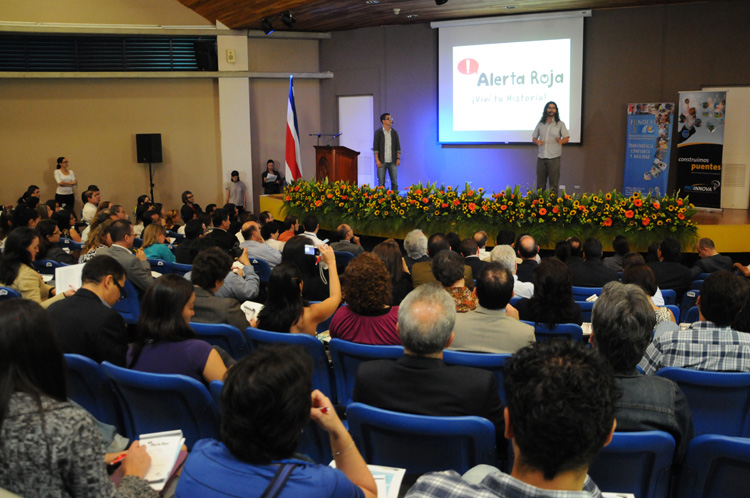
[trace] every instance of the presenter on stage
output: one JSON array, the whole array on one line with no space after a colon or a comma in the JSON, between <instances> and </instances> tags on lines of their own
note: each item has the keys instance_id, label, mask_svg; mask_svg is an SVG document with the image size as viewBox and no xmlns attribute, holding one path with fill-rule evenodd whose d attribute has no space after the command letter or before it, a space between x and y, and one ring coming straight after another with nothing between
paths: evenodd
<instances>
[{"instance_id":1,"label":"presenter on stage","mask_svg":"<svg viewBox=\"0 0 750 498\"><path fill-rule=\"evenodd\" d=\"M391 183L391 190L398 192L397 172L397 168L400 164L401 148L398 133L392 128L393 120L392 116L388 113L384 113L379 117L383 126L375 131L373 145L373 149L377 166L378 186L385 186L385 173L387 168Z\"/></svg>"},{"instance_id":2,"label":"presenter on stage","mask_svg":"<svg viewBox=\"0 0 750 498\"><path fill-rule=\"evenodd\" d=\"M536 170L537 180L537 188L545 189L549 177L549 189L557 195L558 191L560 172L560 158L562 150L562 145L569 142L569 134L564 122L560 120L557 106L555 102L550 101L545 106L543 114L532 135L532 140L539 148Z\"/></svg>"}]
</instances>

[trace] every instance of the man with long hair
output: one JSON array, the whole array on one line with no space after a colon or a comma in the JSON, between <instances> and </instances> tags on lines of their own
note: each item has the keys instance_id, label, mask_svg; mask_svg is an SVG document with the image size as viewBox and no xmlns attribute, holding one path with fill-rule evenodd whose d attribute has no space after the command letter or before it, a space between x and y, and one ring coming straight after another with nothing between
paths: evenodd
<instances>
[{"instance_id":1,"label":"man with long hair","mask_svg":"<svg viewBox=\"0 0 750 498\"><path fill-rule=\"evenodd\" d=\"M558 192L560 169L560 158L563 144L568 143L569 139L569 134L564 122L560 120L558 108L556 102L550 101L545 106L543 114L532 135L532 140L539 148L536 171L537 175L537 188L545 189L549 177L549 187L556 195Z\"/></svg>"}]
</instances>

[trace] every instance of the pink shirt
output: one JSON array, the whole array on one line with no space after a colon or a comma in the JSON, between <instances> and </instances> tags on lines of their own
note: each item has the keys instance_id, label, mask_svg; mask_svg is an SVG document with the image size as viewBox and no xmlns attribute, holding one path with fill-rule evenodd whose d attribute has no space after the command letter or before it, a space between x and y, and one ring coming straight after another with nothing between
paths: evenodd
<instances>
[{"instance_id":1,"label":"pink shirt","mask_svg":"<svg viewBox=\"0 0 750 498\"><path fill-rule=\"evenodd\" d=\"M330 325L330 337L362 344L381 345L401 345L401 340L396 328L398 317L398 306L393 306L389 309L385 309L383 314L375 316L366 316L357 314L348 306L341 306L334 315Z\"/></svg>"}]
</instances>

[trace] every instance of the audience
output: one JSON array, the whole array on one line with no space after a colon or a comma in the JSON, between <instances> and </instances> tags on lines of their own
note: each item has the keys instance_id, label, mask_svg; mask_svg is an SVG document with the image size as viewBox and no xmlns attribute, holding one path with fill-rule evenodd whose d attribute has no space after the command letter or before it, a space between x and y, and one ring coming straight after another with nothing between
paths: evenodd
<instances>
[{"instance_id":1,"label":"audience","mask_svg":"<svg viewBox=\"0 0 750 498\"><path fill-rule=\"evenodd\" d=\"M221 414L220 440L203 439L194 446L181 474L176 491L177 497L258 495L276 480L280 472L287 475L281 496L327 497L362 496L372 498L377 497L377 487L367 466L329 399L317 390L312 390L312 360L300 346L275 345L254 351L229 370L221 396ZM328 434L336 468L297 457L296 451L300 437L311 419Z\"/></svg>"},{"instance_id":2,"label":"audience","mask_svg":"<svg viewBox=\"0 0 750 498\"><path fill-rule=\"evenodd\" d=\"M211 216L213 228L206 236L214 241L216 245L225 251L229 251L233 247L239 243L235 236L228 231L231 225L230 214L222 208L216 208Z\"/></svg>"},{"instance_id":3,"label":"audience","mask_svg":"<svg viewBox=\"0 0 750 498\"><path fill-rule=\"evenodd\" d=\"M242 234L244 241L239 246L247 250L247 254L249 258L256 258L261 259L267 263L271 269L282 262L282 254L280 250L274 248L264 240L261 234L261 228L257 221L248 221L242 225Z\"/></svg>"},{"instance_id":4,"label":"audience","mask_svg":"<svg viewBox=\"0 0 750 498\"><path fill-rule=\"evenodd\" d=\"M659 246L657 254L659 261L648 263L655 275L658 286L662 289L672 289L676 291L678 300L680 299L684 291L688 289L692 281L692 274L690 269L679 263L681 252L681 245L676 239L670 238L665 238Z\"/></svg>"},{"instance_id":5,"label":"audience","mask_svg":"<svg viewBox=\"0 0 750 498\"><path fill-rule=\"evenodd\" d=\"M283 224L275 220L271 220L261 226L261 236L268 246L281 252L285 244L284 242L278 241L281 233L281 227Z\"/></svg>"},{"instance_id":6,"label":"audience","mask_svg":"<svg viewBox=\"0 0 750 498\"><path fill-rule=\"evenodd\" d=\"M99 363L106 361L124 367L128 340L126 325L120 313L111 308L120 300L125 282L125 273L123 267L115 260L108 256L99 256L93 258L84 265L81 276L82 287L72 296L49 306L48 313L54 324L63 352L83 355Z\"/></svg>"},{"instance_id":7,"label":"audience","mask_svg":"<svg viewBox=\"0 0 750 498\"><path fill-rule=\"evenodd\" d=\"M181 243L177 245L174 251L177 263L192 265L194 259L198 251L195 250L194 246L199 239L204 237L206 227L202 220L195 219L187 222L185 226L185 239Z\"/></svg>"},{"instance_id":8,"label":"audience","mask_svg":"<svg viewBox=\"0 0 750 498\"><path fill-rule=\"evenodd\" d=\"M78 263L84 263L92 259L96 254L100 248L112 246L112 242L109 233L111 226L114 222L110 219L103 222L90 232L89 237L81 252Z\"/></svg>"},{"instance_id":9,"label":"audience","mask_svg":"<svg viewBox=\"0 0 750 498\"><path fill-rule=\"evenodd\" d=\"M706 238L701 238L696 245L696 250L700 258L691 269L691 275L694 280L702 273L709 273L720 270L732 270L733 266L732 260L730 257L717 253L713 240Z\"/></svg>"},{"instance_id":10,"label":"audience","mask_svg":"<svg viewBox=\"0 0 750 498\"><path fill-rule=\"evenodd\" d=\"M138 321L136 341L129 348L126 361L128 368L153 373L182 374L207 384L214 380L223 380L227 369L218 352L205 341L197 339L195 333L189 326L196 297L191 283L179 275L169 274L161 277L153 282L144 295L141 305L141 313Z\"/></svg>"},{"instance_id":11,"label":"audience","mask_svg":"<svg viewBox=\"0 0 750 498\"><path fill-rule=\"evenodd\" d=\"M427 251L428 247L428 241L421 229L414 229L405 235L404 244L404 249L407 255L404 259L408 269L411 272L415 263L428 262L430 258Z\"/></svg>"},{"instance_id":12,"label":"audience","mask_svg":"<svg viewBox=\"0 0 750 498\"><path fill-rule=\"evenodd\" d=\"M570 254L566 262L569 266L573 264L578 264L583 262L581 242L579 238L575 236L572 236L567 239L570 249Z\"/></svg>"},{"instance_id":13,"label":"audience","mask_svg":"<svg viewBox=\"0 0 750 498\"><path fill-rule=\"evenodd\" d=\"M317 217L313 215L307 215L303 221L304 232L301 235L308 238L312 242L308 242L308 244L312 244L316 247L324 243L317 235L320 227L319 222Z\"/></svg>"},{"instance_id":14,"label":"audience","mask_svg":"<svg viewBox=\"0 0 750 498\"><path fill-rule=\"evenodd\" d=\"M430 473L420 478L407 494L408 498L445 497L459 498L490 497L598 497L602 494L587 472L602 447L610 443L616 425L615 408L618 391L611 369L597 353L572 341L545 341L528 346L516 353L506 365L505 373L507 400L505 436L511 440L515 459L511 474L507 474L493 467L483 465L472 469L462 477L454 471Z\"/></svg>"},{"instance_id":15,"label":"audience","mask_svg":"<svg viewBox=\"0 0 750 498\"><path fill-rule=\"evenodd\" d=\"M398 306L410 291L414 288L412 283L411 276L404 257L402 255L397 242L393 239L387 239L374 247L372 253L378 257L385 265L390 275L391 293L391 306Z\"/></svg>"},{"instance_id":16,"label":"audience","mask_svg":"<svg viewBox=\"0 0 750 498\"><path fill-rule=\"evenodd\" d=\"M134 255L132 250L135 238L132 225L128 220L117 220L110 227L109 234L113 244L109 247L102 247L97 251L97 255L104 255L111 256L121 264L125 270L127 278L141 294L150 286L154 279L145 253L142 249L138 249Z\"/></svg>"},{"instance_id":17,"label":"audience","mask_svg":"<svg viewBox=\"0 0 750 498\"><path fill-rule=\"evenodd\" d=\"M335 258L331 249L331 262L322 258L322 246L313 246L310 238L300 235L287 240L282 253L282 262L290 262L298 268L304 283L301 295L306 299L312 301L323 301L329 297L329 284L331 268L336 266ZM324 265L318 263L325 263L328 267L327 271ZM315 255L320 252L320 259Z\"/></svg>"},{"instance_id":18,"label":"audience","mask_svg":"<svg viewBox=\"0 0 750 498\"><path fill-rule=\"evenodd\" d=\"M668 432L674 437L676 445L676 461L680 463L694 434L690 409L684 395L675 382L665 378L641 374L635 369L651 340L652 331L656 323L651 302L639 286L613 282L605 285L600 296L595 303L592 314L592 334L589 340L613 368L616 381L623 394L616 404L617 429L624 432L658 430Z\"/></svg>"},{"instance_id":19,"label":"audience","mask_svg":"<svg viewBox=\"0 0 750 498\"><path fill-rule=\"evenodd\" d=\"M164 225L165 229L174 232L178 231L182 224L182 220L178 211L174 209L170 209L172 210L168 210L164 218Z\"/></svg>"},{"instance_id":20,"label":"audience","mask_svg":"<svg viewBox=\"0 0 750 498\"><path fill-rule=\"evenodd\" d=\"M354 401L365 403L382 409L423 415L442 416L476 415L487 419L495 425L498 450L505 448L504 437L503 406L499 396L497 380L490 371L461 366L447 366L443 361L443 349L451 345L456 317L455 307L449 295L437 284L427 284L416 289L406 297L399 308L398 329L404 348L404 356L396 360L375 360L362 363L358 369L353 394Z\"/></svg>"},{"instance_id":21,"label":"audience","mask_svg":"<svg viewBox=\"0 0 750 498\"><path fill-rule=\"evenodd\" d=\"M617 272L605 266L601 261L602 253L602 244L597 238L586 238L583 244L583 262L568 265L572 276L572 285L583 287L601 287L608 282L620 280Z\"/></svg>"},{"instance_id":22,"label":"audience","mask_svg":"<svg viewBox=\"0 0 750 498\"><path fill-rule=\"evenodd\" d=\"M614 271L623 271L623 265L622 261L624 256L630 252L630 249L628 241L626 237L622 235L617 235L614 239L612 245L613 245L614 255L603 259L602 262L604 266Z\"/></svg>"},{"instance_id":23,"label":"audience","mask_svg":"<svg viewBox=\"0 0 750 498\"><path fill-rule=\"evenodd\" d=\"M655 314L656 324L668 321L675 322L675 318L672 312L668 308L656 306L651 299L655 294L657 289L656 280L652 270L645 264L635 264L629 265L623 270L622 281L623 284L634 284L641 288L646 294L650 298L649 301Z\"/></svg>"},{"instance_id":24,"label":"audience","mask_svg":"<svg viewBox=\"0 0 750 498\"><path fill-rule=\"evenodd\" d=\"M142 247L148 259L157 259L167 261L171 263L177 262L174 254L166 243L166 230L161 224L153 223L146 227L143 233L143 243Z\"/></svg>"},{"instance_id":25,"label":"audience","mask_svg":"<svg viewBox=\"0 0 750 498\"><path fill-rule=\"evenodd\" d=\"M572 293L571 272L565 264L555 258L545 258L533 271L534 295L529 299L521 299L515 303L520 319L545 324L550 328L559 323L571 323L582 324L581 307L574 301Z\"/></svg>"},{"instance_id":26,"label":"audience","mask_svg":"<svg viewBox=\"0 0 750 498\"><path fill-rule=\"evenodd\" d=\"M451 251L449 242L446 235L441 233L435 233L430 236L427 242L427 253L430 258L426 261L415 261L410 269L414 288L427 283L432 283L437 280L432 270L433 260L440 251ZM472 269L468 266L464 265L462 260L463 273L463 277L465 281L465 285L471 289L473 289ZM405 246L408 255L409 250L406 246L405 240Z\"/></svg>"},{"instance_id":27,"label":"audience","mask_svg":"<svg viewBox=\"0 0 750 498\"><path fill-rule=\"evenodd\" d=\"M297 217L292 215L288 215L284 220L283 225L283 232L279 236L278 240L281 242L285 242L295 236L299 230L299 222Z\"/></svg>"},{"instance_id":28,"label":"audience","mask_svg":"<svg viewBox=\"0 0 750 498\"><path fill-rule=\"evenodd\" d=\"M210 247L200 252L195 258L190 275L190 279L195 286L194 292L193 321L201 323L223 323L232 325L242 331L248 327L249 323L237 299L230 297L219 297L216 292L224 285L227 274L231 272L232 262L231 257L218 247Z\"/></svg>"},{"instance_id":29,"label":"audience","mask_svg":"<svg viewBox=\"0 0 750 498\"><path fill-rule=\"evenodd\" d=\"M431 263L433 276L453 298L458 313L464 313L475 309L477 305L477 300L476 296L466 284L464 268L469 268L464 265L464 259L457 253L451 250L437 252Z\"/></svg>"},{"instance_id":30,"label":"audience","mask_svg":"<svg viewBox=\"0 0 750 498\"><path fill-rule=\"evenodd\" d=\"M89 224L93 219L100 201L101 197L100 191L97 189L91 189L83 192L82 195L83 206L81 220L86 223Z\"/></svg>"},{"instance_id":31,"label":"audience","mask_svg":"<svg viewBox=\"0 0 750 498\"><path fill-rule=\"evenodd\" d=\"M480 271L477 279L475 291L478 301L478 305L475 310L464 313L458 313L454 329L454 339L449 349L487 353L502 353L511 354L535 341L534 328L527 324L520 322L516 310L508 304L513 294L513 277L510 271L500 263L490 262Z\"/></svg>"},{"instance_id":32,"label":"audience","mask_svg":"<svg viewBox=\"0 0 750 498\"><path fill-rule=\"evenodd\" d=\"M376 255L365 253L350 261L342 277L342 295L347 305L339 308L334 315L330 325L330 337L363 344L400 345L401 341L397 330L398 306L391 306L391 286L390 275L385 265Z\"/></svg>"},{"instance_id":33,"label":"audience","mask_svg":"<svg viewBox=\"0 0 750 498\"><path fill-rule=\"evenodd\" d=\"M459 253L463 256L465 264L471 268L472 272L472 279L476 280L478 275L481 270L488 262L480 259L480 250L475 240L472 238L470 239L466 239L461 242L459 246ZM489 253L487 253L487 258L489 261Z\"/></svg>"},{"instance_id":34,"label":"audience","mask_svg":"<svg viewBox=\"0 0 750 498\"><path fill-rule=\"evenodd\" d=\"M497 245L490 253L490 258L491 262L496 262L501 264L512 273L514 282L513 290L514 297L523 298L532 298L534 291L534 285L530 282L521 282L516 275L517 267L517 262L514 250L510 245Z\"/></svg>"},{"instance_id":35,"label":"audience","mask_svg":"<svg viewBox=\"0 0 750 498\"><path fill-rule=\"evenodd\" d=\"M724 269L713 273L705 279L697 303L699 311L699 321L692 324L686 331L666 332L655 339L648 347L639 365L646 374L652 374L664 367L680 367L700 370L745 372L750 371L750 334L731 329L731 324L735 321L746 301L748 293L747 284L739 277Z\"/></svg>"},{"instance_id":36,"label":"audience","mask_svg":"<svg viewBox=\"0 0 750 498\"><path fill-rule=\"evenodd\" d=\"M346 224L342 224L337 227L336 233L339 240L331 245L334 251L339 251L352 253L355 257L365 252L361 245L359 237L355 236L351 227Z\"/></svg>"},{"instance_id":37,"label":"audience","mask_svg":"<svg viewBox=\"0 0 750 498\"><path fill-rule=\"evenodd\" d=\"M121 463L123 477L117 489L105 470L104 443L93 418L81 408L68 402L66 364L48 316L39 305L28 300L14 299L0 303L0 442L0 488L21 496L58 496L159 497L143 479L150 466L151 461L145 447L134 442Z\"/></svg>"},{"instance_id":38,"label":"audience","mask_svg":"<svg viewBox=\"0 0 750 498\"><path fill-rule=\"evenodd\" d=\"M180 216L185 223L186 223L195 218L202 213L200 205L194 203L194 197L191 191L184 191L181 195L183 205L180 211Z\"/></svg>"},{"instance_id":39,"label":"audience","mask_svg":"<svg viewBox=\"0 0 750 498\"><path fill-rule=\"evenodd\" d=\"M39 238L38 233L34 228L20 227L12 231L5 240L4 250L0 262L0 285L9 287L19 292L24 299L28 299L40 304L46 309L53 303L73 294L75 291L67 291L63 294L56 294L55 287L49 285L44 282L42 276L32 267L32 263L36 258L39 248Z\"/></svg>"},{"instance_id":40,"label":"audience","mask_svg":"<svg viewBox=\"0 0 750 498\"><path fill-rule=\"evenodd\" d=\"M61 232L61 237L67 238L77 242L81 242L81 237L76 228L76 218L74 213L65 209L56 212L52 215L52 219L57 222Z\"/></svg>"},{"instance_id":41,"label":"audience","mask_svg":"<svg viewBox=\"0 0 750 498\"><path fill-rule=\"evenodd\" d=\"M478 247L479 253L479 258L483 261L490 262L490 251L487 251L486 246L488 239L488 234L484 231L478 231L473 234L473 239L476 243Z\"/></svg>"},{"instance_id":42,"label":"audience","mask_svg":"<svg viewBox=\"0 0 750 498\"><path fill-rule=\"evenodd\" d=\"M335 262L335 257L331 248L324 245L321 249L321 259L329 264L330 296L320 302L311 304L303 298L304 281L298 267L292 263L284 262L277 266L271 273L268 288L268 297L263 308L258 315L257 319L251 321L251 326L265 330L280 332L303 333L314 336L318 325L328 319L337 309L341 301L341 289Z\"/></svg>"},{"instance_id":43,"label":"audience","mask_svg":"<svg viewBox=\"0 0 750 498\"><path fill-rule=\"evenodd\" d=\"M518 265L516 273L520 281L525 282L532 282L534 270L538 264L537 260L538 254L538 247L534 238L529 235L520 236L517 246L517 252L522 261L520 265Z\"/></svg>"},{"instance_id":44,"label":"audience","mask_svg":"<svg viewBox=\"0 0 750 498\"><path fill-rule=\"evenodd\" d=\"M57 246L61 233L56 223L52 220L47 219L41 221L36 225L36 229L40 235L39 252L36 259L42 260L44 259L66 264L76 264L76 258L72 255L64 251L63 248Z\"/></svg>"}]
</instances>

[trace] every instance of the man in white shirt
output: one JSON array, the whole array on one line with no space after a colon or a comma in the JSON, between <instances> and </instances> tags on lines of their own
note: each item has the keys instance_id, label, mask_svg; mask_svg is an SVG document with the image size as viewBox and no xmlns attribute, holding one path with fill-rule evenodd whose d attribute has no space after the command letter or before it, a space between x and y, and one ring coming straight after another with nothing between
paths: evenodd
<instances>
[{"instance_id":1,"label":"man in white shirt","mask_svg":"<svg viewBox=\"0 0 750 498\"><path fill-rule=\"evenodd\" d=\"M530 282L525 282L519 281L516 274L517 264L514 249L508 245L498 245L491 251L490 256L491 261L500 263L513 274L514 282L514 293L515 297L526 298L532 298L534 291L534 284Z\"/></svg>"},{"instance_id":2,"label":"man in white shirt","mask_svg":"<svg viewBox=\"0 0 750 498\"><path fill-rule=\"evenodd\" d=\"M82 220L88 224L90 224L93 218L96 213L97 207L100 201L101 197L99 190L86 190L82 196L85 202L84 206L82 210Z\"/></svg>"},{"instance_id":3,"label":"man in white shirt","mask_svg":"<svg viewBox=\"0 0 750 498\"><path fill-rule=\"evenodd\" d=\"M399 136L395 129L392 128L393 123L393 119L390 113L385 113L380 116L380 120L383 126L375 131L373 145L373 149L377 166L378 186L385 186L385 174L387 168L391 183L391 190L398 191L397 172L397 168L400 164L401 150Z\"/></svg>"},{"instance_id":4,"label":"man in white shirt","mask_svg":"<svg viewBox=\"0 0 750 498\"><path fill-rule=\"evenodd\" d=\"M268 263L271 269L281 263L282 252L267 245L261 235L261 230L259 224L253 221L249 221L242 225L242 234L245 240L239 247L247 249L247 254L248 258L256 258L261 259Z\"/></svg>"},{"instance_id":5,"label":"man in white shirt","mask_svg":"<svg viewBox=\"0 0 750 498\"><path fill-rule=\"evenodd\" d=\"M560 158L563 144L568 143L569 139L569 134L564 122L560 120L558 109L555 102L551 101L545 105L544 112L532 135L532 140L539 148L537 164L537 188L545 189L549 177L549 187L556 195L558 192L560 169Z\"/></svg>"},{"instance_id":6,"label":"man in white shirt","mask_svg":"<svg viewBox=\"0 0 750 498\"><path fill-rule=\"evenodd\" d=\"M311 241L312 245L317 247L325 242L318 238L317 233L319 229L319 222L316 216L312 215L308 215L303 221L304 231L301 235L308 237Z\"/></svg>"}]
</instances>

